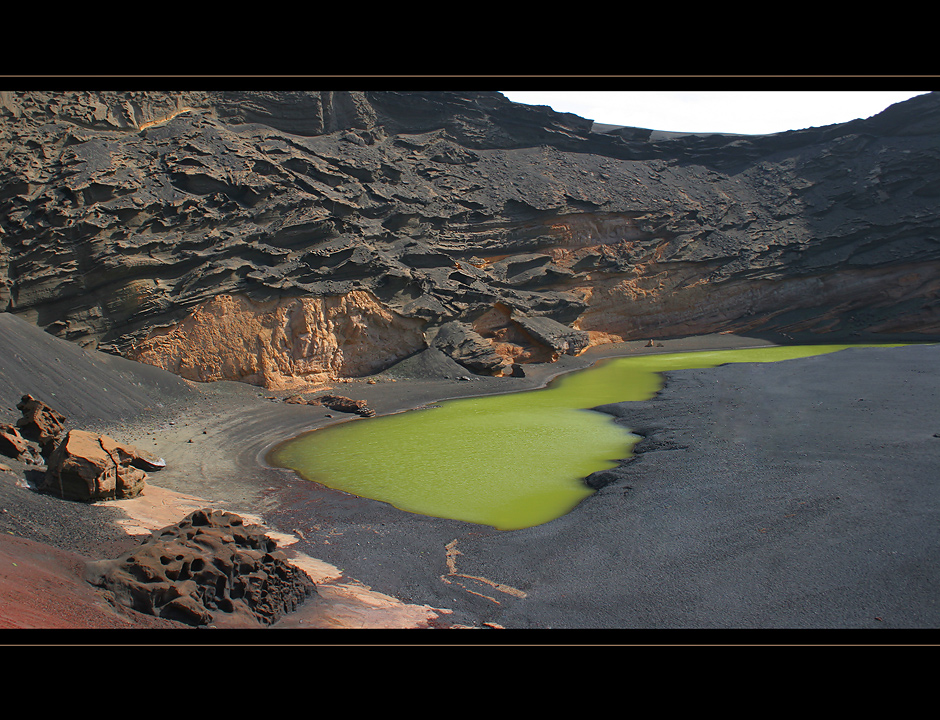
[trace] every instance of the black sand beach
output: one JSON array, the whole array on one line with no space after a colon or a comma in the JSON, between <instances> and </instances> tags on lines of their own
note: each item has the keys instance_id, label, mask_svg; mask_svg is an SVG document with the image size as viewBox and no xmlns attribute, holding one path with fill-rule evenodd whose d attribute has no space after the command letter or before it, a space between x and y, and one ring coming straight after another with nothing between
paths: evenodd
<instances>
[{"instance_id":1,"label":"black sand beach","mask_svg":"<svg viewBox=\"0 0 940 720\"><path fill-rule=\"evenodd\" d=\"M25 469L12 460L0 474L0 551L11 552L34 540L78 558L113 557L148 531L176 521L195 507L221 507L262 521L292 558L316 579L321 594L270 629L285 631L271 642L320 643L319 628L481 628L486 635L393 635L395 642L685 642L686 636L640 632L666 630L900 630L904 642L921 643L940 622L936 599L940 578L937 469L940 465L939 346L847 350L835 354L769 364L744 364L670 373L663 393L648 402L614 404L601 408L644 436L634 458L612 473L613 481L572 512L543 526L510 532L398 511L390 506L304 482L291 472L264 466L265 453L277 442L349 416L317 406L284 404L273 392L232 382L195 386L159 370L83 350L50 337L15 317L1 315L4 366L0 372L0 407L13 422L19 397L29 391L67 414L71 426L103 432L163 456L167 463L137 500L82 505L38 495L27 487ZM527 378L439 377L446 369L425 366L335 385L334 392L365 401L379 414L403 410L445 398L539 387L559 372L587 366L604 355L758 345L765 341L722 335L666 341L654 349L641 342L598 348L555 364L529 367ZM181 627L126 614L108 627ZM514 630L622 631L571 635L513 632ZM4 628L43 627L16 622L8 601ZM865 643L895 635L863 633Z\"/></svg>"}]
</instances>

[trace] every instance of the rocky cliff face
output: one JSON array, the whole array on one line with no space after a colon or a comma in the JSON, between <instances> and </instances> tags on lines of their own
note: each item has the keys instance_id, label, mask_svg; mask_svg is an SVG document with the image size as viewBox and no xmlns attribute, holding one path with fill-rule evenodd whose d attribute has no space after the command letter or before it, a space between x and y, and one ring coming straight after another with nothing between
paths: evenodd
<instances>
[{"instance_id":1,"label":"rocky cliff face","mask_svg":"<svg viewBox=\"0 0 940 720\"><path fill-rule=\"evenodd\" d=\"M426 347L445 352L475 372L500 374L514 363L546 360L602 342L722 331L804 333L832 336L940 332L940 94L916 97L867 120L766 136L670 135L632 127L593 133L590 119L512 103L498 93L402 92L34 92L0 92L0 306L64 338L169 369L193 380L236 379L272 387L376 371Z\"/></svg>"}]
</instances>

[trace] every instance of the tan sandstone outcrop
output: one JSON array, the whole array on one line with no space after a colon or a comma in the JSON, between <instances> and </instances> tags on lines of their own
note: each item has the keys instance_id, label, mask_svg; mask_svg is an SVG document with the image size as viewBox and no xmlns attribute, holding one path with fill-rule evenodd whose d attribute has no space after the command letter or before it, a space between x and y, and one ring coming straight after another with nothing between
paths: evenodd
<instances>
[{"instance_id":1,"label":"tan sandstone outcrop","mask_svg":"<svg viewBox=\"0 0 940 720\"><path fill-rule=\"evenodd\" d=\"M195 307L188 316L171 328L154 332L129 355L137 361L164 368L192 381L235 380L274 389L283 389L340 378L372 374L424 347L423 321L399 316L386 308L368 291L353 291L343 296L298 298L260 302L243 296L219 295Z\"/></svg>"}]
</instances>

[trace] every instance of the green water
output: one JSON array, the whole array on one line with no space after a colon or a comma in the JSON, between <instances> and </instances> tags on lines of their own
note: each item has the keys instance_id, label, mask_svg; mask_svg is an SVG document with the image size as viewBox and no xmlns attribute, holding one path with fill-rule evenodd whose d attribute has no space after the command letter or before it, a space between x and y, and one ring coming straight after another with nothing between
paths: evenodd
<instances>
[{"instance_id":1,"label":"green water","mask_svg":"<svg viewBox=\"0 0 940 720\"><path fill-rule=\"evenodd\" d=\"M444 401L434 407L338 424L290 440L275 449L268 460L274 465L293 469L304 478L363 497L384 501L404 511L466 521L509 531L541 524L565 514L593 492L581 479L596 471L611 468L630 455L638 438L614 422L611 416L585 409L612 402L646 400L662 389L661 371L711 367L726 363L776 361L833 352L855 345L777 347L648 355L608 359L590 368L561 376L541 390Z\"/></svg>"}]
</instances>

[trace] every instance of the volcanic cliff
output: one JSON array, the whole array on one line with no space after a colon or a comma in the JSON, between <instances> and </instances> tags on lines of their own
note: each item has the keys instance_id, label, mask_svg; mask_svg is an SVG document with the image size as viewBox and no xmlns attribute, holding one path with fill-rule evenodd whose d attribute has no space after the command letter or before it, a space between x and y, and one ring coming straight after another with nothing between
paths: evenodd
<instances>
[{"instance_id":1,"label":"volcanic cliff","mask_svg":"<svg viewBox=\"0 0 940 720\"><path fill-rule=\"evenodd\" d=\"M828 338L940 333L940 93L918 96L868 119L771 135L700 135L595 126L591 119L513 103L497 92L297 91L51 92L0 91L0 306L60 337L167 369L191 380L233 379L275 388L375 372L428 348L445 353L475 373L504 374L512 364L551 359L598 343L716 332L801 334Z\"/></svg>"}]
</instances>

